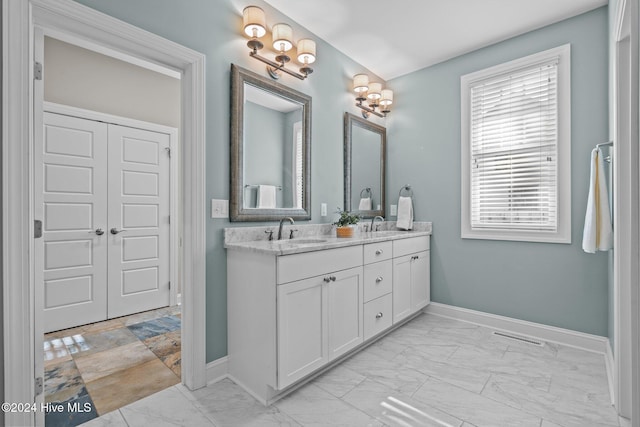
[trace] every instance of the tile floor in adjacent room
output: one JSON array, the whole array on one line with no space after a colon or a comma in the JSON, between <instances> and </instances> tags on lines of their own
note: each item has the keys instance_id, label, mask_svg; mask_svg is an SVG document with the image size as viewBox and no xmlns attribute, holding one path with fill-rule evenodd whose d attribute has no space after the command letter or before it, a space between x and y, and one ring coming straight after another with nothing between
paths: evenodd
<instances>
[{"instance_id":1,"label":"tile floor in adjacent room","mask_svg":"<svg viewBox=\"0 0 640 427\"><path fill-rule=\"evenodd\" d=\"M589 427L620 426L611 404L603 355L548 343L541 347L493 335L490 329L437 316L424 314L271 406L264 407L228 378L196 391L190 391L179 384L88 422L87 426L293 426L477 426L508 427L521 426L544 427Z\"/></svg>"},{"instance_id":2,"label":"tile floor in adjacent room","mask_svg":"<svg viewBox=\"0 0 640 427\"><path fill-rule=\"evenodd\" d=\"M46 334L44 338L45 372L45 403L63 403L64 412L49 411L45 415L46 427L74 426L112 411L162 390L180 383L181 368L180 307L169 307ZM69 405L82 410L68 411Z\"/></svg>"}]
</instances>

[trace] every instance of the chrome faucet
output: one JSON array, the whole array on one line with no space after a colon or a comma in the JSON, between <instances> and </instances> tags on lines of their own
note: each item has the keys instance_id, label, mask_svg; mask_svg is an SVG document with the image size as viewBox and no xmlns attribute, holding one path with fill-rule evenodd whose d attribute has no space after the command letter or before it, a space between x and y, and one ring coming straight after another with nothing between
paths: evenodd
<instances>
[{"instance_id":1,"label":"chrome faucet","mask_svg":"<svg viewBox=\"0 0 640 427\"><path fill-rule=\"evenodd\" d=\"M381 216L374 216L376 217L372 218L370 230L372 233L374 230L374 224L377 219L378 219L383 222L384 222L384 218ZM376 227L375 231L378 231Z\"/></svg>"},{"instance_id":2,"label":"chrome faucet","mask_svg":"<svg viewBox=\"0 0 640 427\"><path fill-rule=\"evenodd\" d=\"M281 219L279 225L279 229L278 233L277 240L281 240L282 236L283 223L288 220L292 225L294 224L294 220L290 217L285 217Z\"/></svg>"}]
</instances>

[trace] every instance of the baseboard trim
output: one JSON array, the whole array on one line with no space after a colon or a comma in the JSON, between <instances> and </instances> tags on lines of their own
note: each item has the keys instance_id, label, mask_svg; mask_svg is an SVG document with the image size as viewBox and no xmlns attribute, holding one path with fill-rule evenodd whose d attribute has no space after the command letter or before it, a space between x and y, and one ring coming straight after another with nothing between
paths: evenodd
<instances>
[{"instance_id":1,"label":"baseboard trim","mask_svg":"<svg viewBox=\"0 0 640 427\"><path fill-rule=\"evenodd\" d=\"M573 347L606 355L609 341L606 337L599 336L541 324L482 312L439 303L432 302L425 308L424 312L492 328L527 336L541 340Z\"/></svg>"},{"instance_id":2,"label":"baseboard trim","mask_svg":"<svg viewBox=\"0 0 640 427\"><path fill-rule=\"evenodd\" d=\"M211 384L219 381L223 379L228 377L228 355L208 363L206 366L206 376L207 384Z\"/></svg>"}]
</instances>

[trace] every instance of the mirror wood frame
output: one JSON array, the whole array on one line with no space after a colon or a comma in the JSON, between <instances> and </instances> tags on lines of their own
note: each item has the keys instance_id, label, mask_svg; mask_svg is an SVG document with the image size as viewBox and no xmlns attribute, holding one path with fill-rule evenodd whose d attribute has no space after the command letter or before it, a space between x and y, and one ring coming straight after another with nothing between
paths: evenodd
<instances>
[{"instance_id":1,"label":"mirror wood frame","mask_svg":"<svg viewBox=\"0 0 640 427\"><path fill-rule=\"evenodd\" d=\"M296 220L311 220L311 105L312 97L233 64L231 64L231 136L230 171L231 177L230 200L230 221L234 222L245 221L277 221L284 217L290 217ZM244 156L245 152L244 139L244 115L245 83L277 96L301 105L302 109L303 155L303 185L302 208L278 208L268 209L244 207Z\"/></svg>"},{"instance_id":2,"label":"mirror wood frame","mask_svg":"<svg viewBox=\"0 0 640 427\"><path fill-rule=\"evenodd\" d=\"M386 191L385 181L386 181L385 169L386 165L386 128L382 126L372 123L351 113L345 112L344 117L344 210L360 214L362 218L372 218L376 216L385 216ZM380 135L381 140L380 155L380 187L381 191L380 198L380 203L381 209L361 211L357 209L351 209L352 187L352 168L351 166L353 158L352 150L353 148L352 129L356 126Z\"/></svg>"}]
</instances>

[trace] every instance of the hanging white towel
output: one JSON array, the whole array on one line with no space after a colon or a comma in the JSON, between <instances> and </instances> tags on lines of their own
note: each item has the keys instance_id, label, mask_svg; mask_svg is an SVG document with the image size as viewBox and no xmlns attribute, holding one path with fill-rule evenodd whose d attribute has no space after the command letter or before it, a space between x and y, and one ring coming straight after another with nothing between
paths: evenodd
<instances>
[{"instance_id":1,"label":"hanging white towel","mask_svg":"<svg viewBox=\"0 0 640 427\"><path fill-rule=\"evenodd\" d=\"M607 186L604 173L603 155L600 149L596 147L591 154L591 172L590 183L585 220L583 236L583 250L588 253L595 253L596 250L605 251L612 249L612 229Z\"/></svg>"},{"instance_id":2,"label":"hanging white towel","mask_svg":"<svg viewBox=\"0 0 640 427\"><path fill-rule=\"evenodd\" d=\"M411 230L413 225L413 206L411 197L400 196L398 202L397 220L396 227L400 229L407 230Z\"/></svg>"},{"instance_id":3,"label":"hanging white towel","mask_svg":"<svg viewBox=\"0 0 640 427\"><path fill-rule=\"evenodd\" d=\"M359 204L359 210L371 210L372 208L372 202L370 197L365 197L367 198L361 198Z\"/></svg>"},{"instance_id":4,"label":"hanging white towel","mask_svg":"<svg viewBox=\"0 0 640 427\"><path fill-rule=\"evenodd\" d=\"M258 190L256 208L276 208L276 187L272 185L259 185Z\"/></svg>"}]
</instances>

